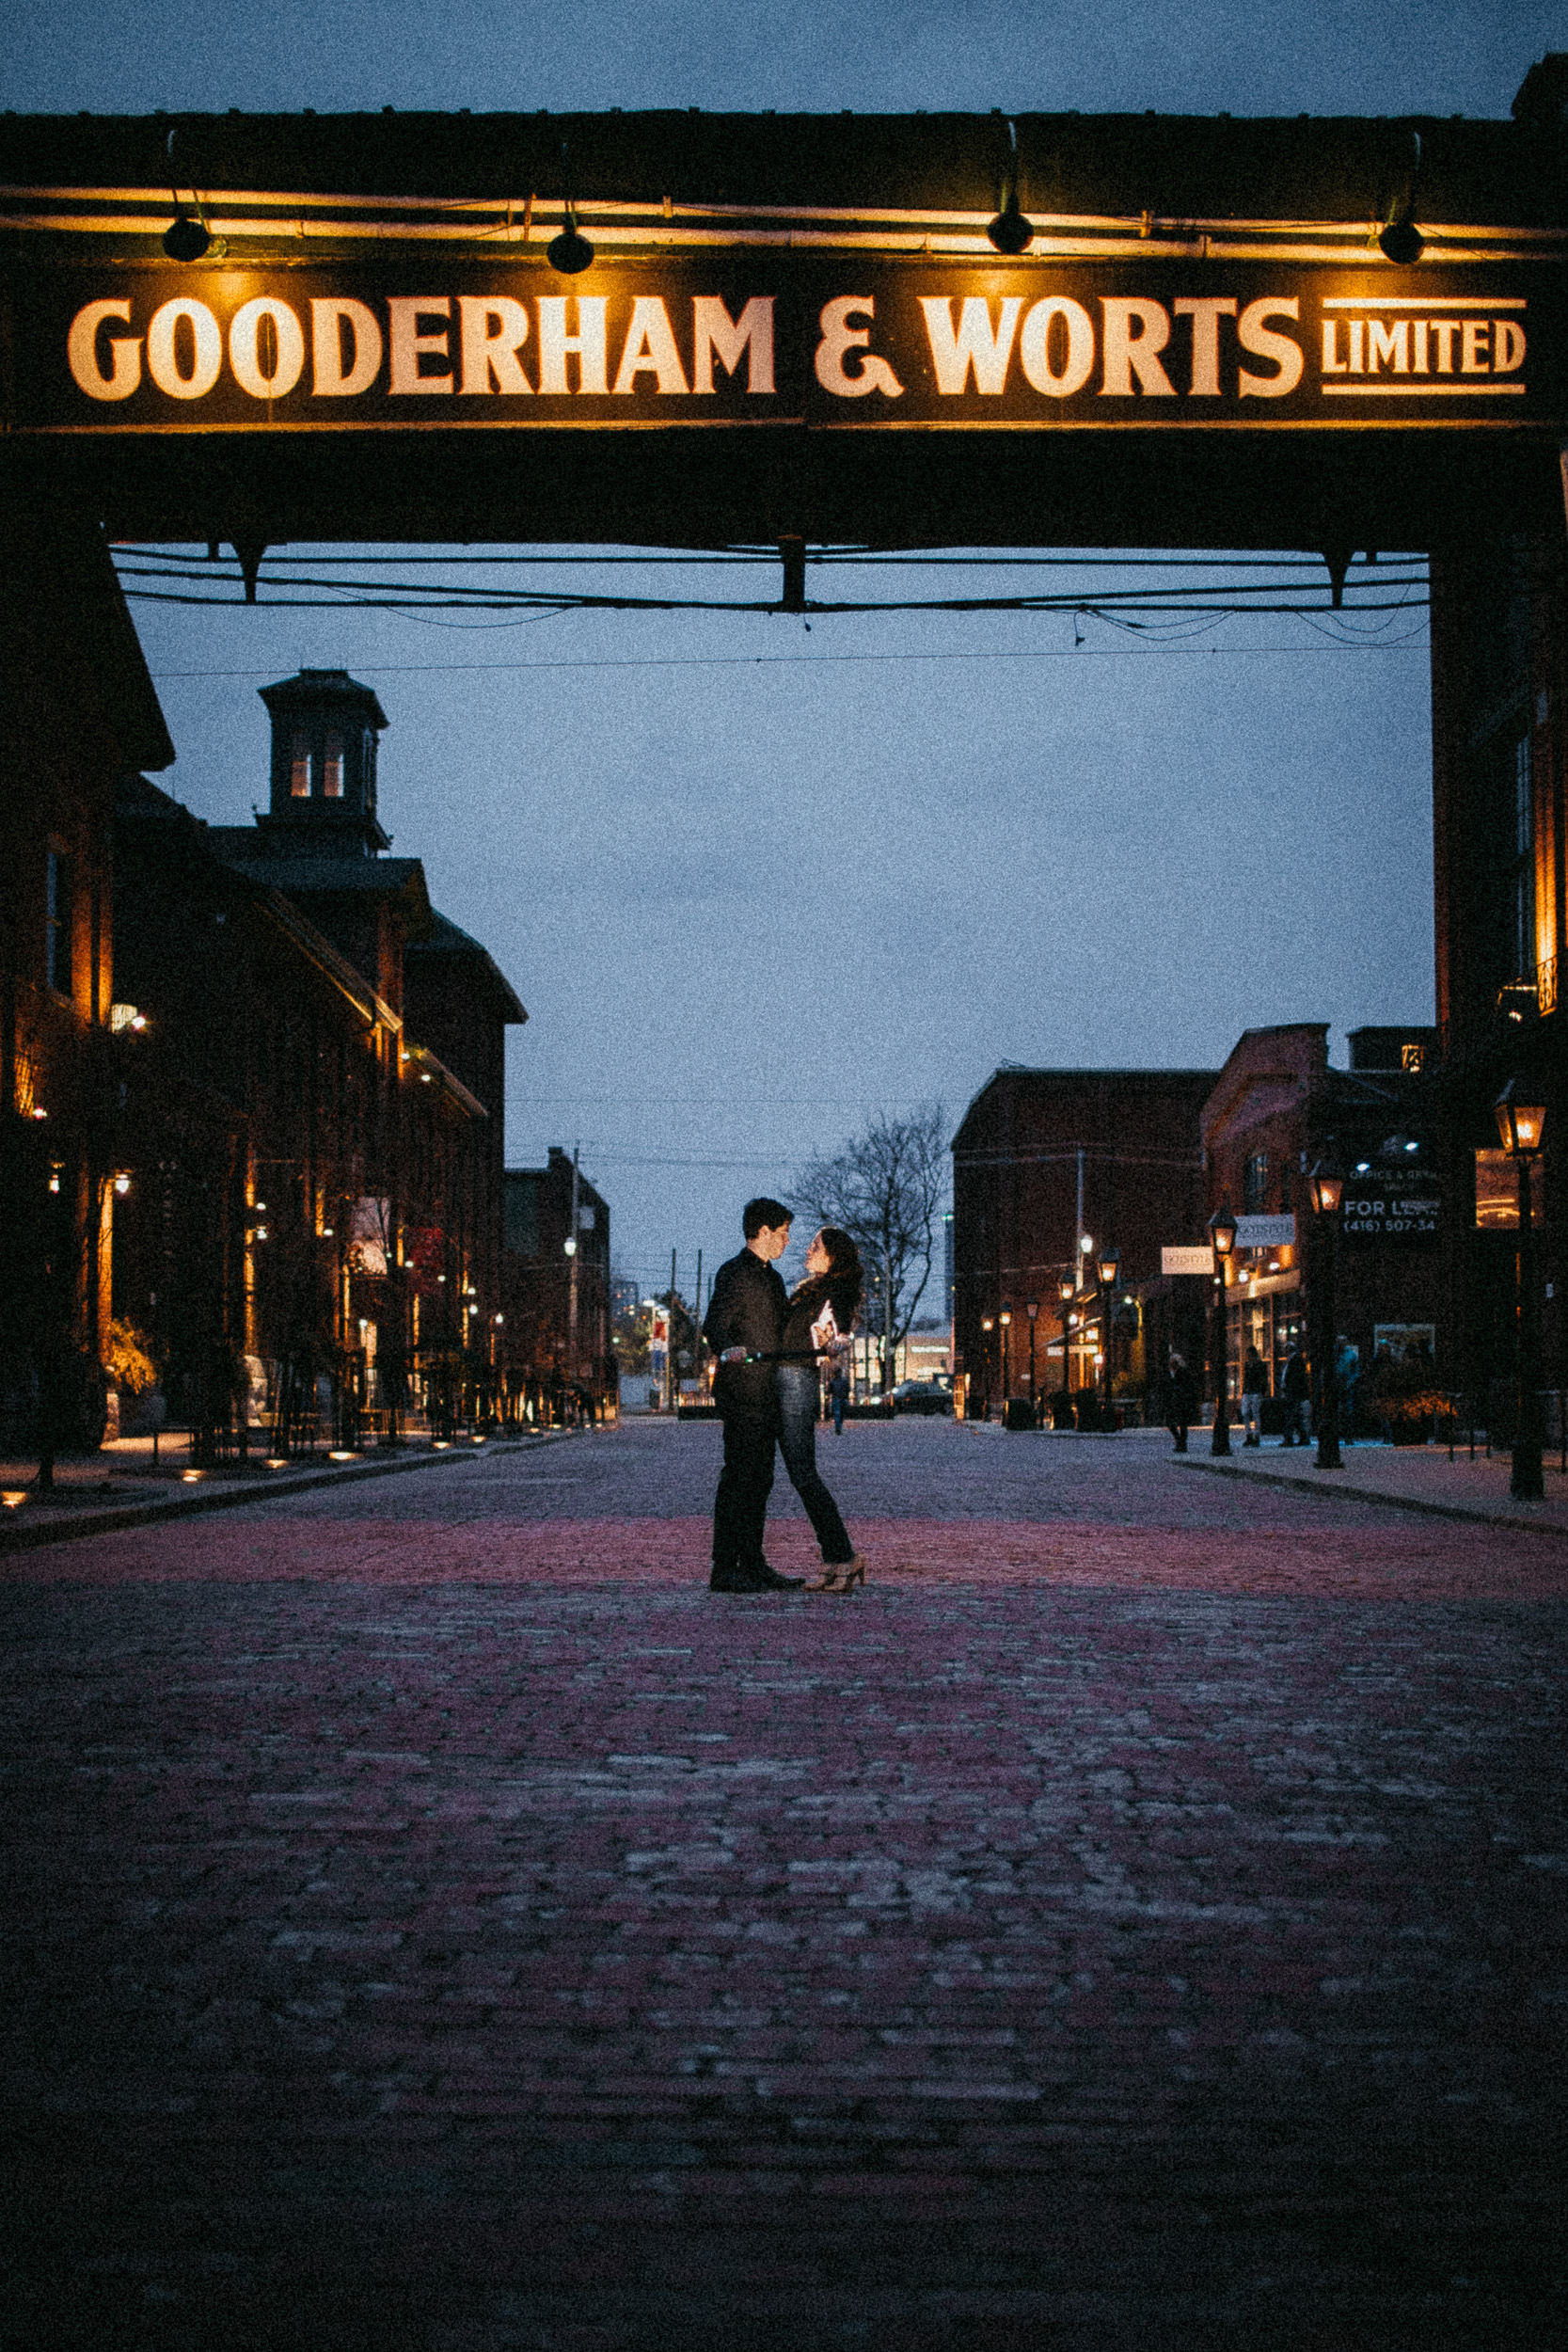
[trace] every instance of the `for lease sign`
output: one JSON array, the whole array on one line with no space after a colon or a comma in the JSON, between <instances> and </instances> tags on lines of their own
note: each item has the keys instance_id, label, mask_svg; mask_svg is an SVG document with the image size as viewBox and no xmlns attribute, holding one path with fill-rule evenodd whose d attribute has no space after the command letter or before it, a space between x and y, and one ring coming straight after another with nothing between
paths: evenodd
<instances>
[{"instance_id":1,"label":"for lease sign","mask_svg":"<svg viewBox=\"0 0 1568 2352\"><path fill-rule=\"evenodd\" d=\"M806 258L776 253L602 262L577 279L558 278L541 259L280 265L62 264L30 270L16 285L10 429L24 431L196 430L808 422L847 428L1067 429L1500 424L1550 421L1563 412L1563 297L1547 273L1519 265L1402 271L1163 261L1006 264Z\"/></svg>"}]
</instances>

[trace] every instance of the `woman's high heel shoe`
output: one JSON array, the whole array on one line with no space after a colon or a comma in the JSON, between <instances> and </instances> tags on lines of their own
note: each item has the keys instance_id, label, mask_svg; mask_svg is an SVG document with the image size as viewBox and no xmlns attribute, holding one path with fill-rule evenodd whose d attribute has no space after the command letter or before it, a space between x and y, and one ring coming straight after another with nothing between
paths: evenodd
<instances>
[{"instance_id":1,"label":"woman's high heel shoe","mask_svg":"<svg viewBox=\"0 0 1568 2352\"><path fill-rule=\"evenodd\" d=\"M848 1563L825 1565L820 1579L808 1582L805 1589L812 1592L847 1593L858 1584L863 1587L865 1581L865 1562L863 1556L856 1554Z\"/></svg>"}]
</instances>

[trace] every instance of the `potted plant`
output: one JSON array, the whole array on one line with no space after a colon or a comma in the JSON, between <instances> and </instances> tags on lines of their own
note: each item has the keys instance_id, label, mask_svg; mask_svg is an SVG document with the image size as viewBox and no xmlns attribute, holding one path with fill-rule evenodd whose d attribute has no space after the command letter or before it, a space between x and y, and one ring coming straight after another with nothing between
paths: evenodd
<instances>
[{"instance_id":1,"label":"potted plant","mask_svg":"<svg viewBox=\"0 0 1568 2352\"><path fill-rule=\"evenodd\" d=\"M164 1417L164 1401L158 1384L157 1369L146 1336L127 1319L117 1318L110 1322L103 1356L103 1370L109 1382L108 1435L117 1436L140 1434L161 1426Z\"/></svg>"},{"instance_id":2,"label":"potted plant","mask_svg":"<svg viewBox=\"0 0 1568 2352\"><path fill-rule=\"evenodd\" d=\"M1432 1433L1435 1417L1448 1410L1448 1399L1435 1384L1431 1361L1393 1361L1377 1365L1372 1385L1372 1408L1393 1446L1424 1445Z\"/></svg>"}]
</instances>

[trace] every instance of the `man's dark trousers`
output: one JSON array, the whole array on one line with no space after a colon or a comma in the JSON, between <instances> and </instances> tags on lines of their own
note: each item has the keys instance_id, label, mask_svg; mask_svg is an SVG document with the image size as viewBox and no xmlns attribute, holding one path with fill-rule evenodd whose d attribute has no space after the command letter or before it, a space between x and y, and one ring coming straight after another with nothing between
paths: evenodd
<instances>
[{"instance_id":1,"label":"man's dark trousers","mask_svg":"<svg viewBox=\"0 0 1568 2352\"><path fill-rule=\"evenodd\" d=\"M784 1284L774 1266L748 1248L721 1266L716 1275L703 1333L719 1358L735 1349L744 1350L746 1360L719 1363L714 1392L724 1428L724 1459L715 1501L713 1565L719 1582L767 1576L763 1546L767 1506L771 1488L777 1417L772 1356L777 1351L787 1302Z\"/></svg>"},{"instance_id":2,"label":"man's dark trousers","mask_svg":"<svg viewBox=\"0 0 1568 2352\"><path fill-rule=\"evenodd\" d=\"M771 1409L762 1412L729 1412L723 1416L724 1455L714 1505L713 1567L721 1576L755 1570L764 1559L764 1529L774 1473L776 1417Z\"/></svg>"}]
</instances>

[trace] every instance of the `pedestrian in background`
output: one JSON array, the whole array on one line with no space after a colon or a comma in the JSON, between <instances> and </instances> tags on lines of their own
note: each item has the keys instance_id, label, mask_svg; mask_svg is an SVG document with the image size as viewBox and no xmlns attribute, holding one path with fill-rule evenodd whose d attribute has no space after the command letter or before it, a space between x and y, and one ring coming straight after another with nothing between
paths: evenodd
<instances>
[{"instance_id":1,"label":"pedestrian in background","mask_svg":"<svg viewBox=\"0 0 1568 2352\"><path fill-rule=\"evenodd\" d=\"M1310 1380L1306 1360L1299 1344L1291 1347L1284 1367L1282 1388L1286 1417L1283 1443L1285 1447L1308 1444L1310 1438Z\"/></svg>"},{"instance_id":2,"label":"pedestrian in background","mask_svg":"<svg viewBox=\"0 0 1568 2352\"><path fill-rule=\"evenodd\" d=\"M842 1437L845 1414L849 1393L849 1379L843 1357L834 1358L832 1372L829 1383L829 1398L835 1435Z\"/></svg>"},{"instance_id":3,"label":"pedestrian in background","mask_svg":"<svg viewBox=\"0 0 1568 2352\"><path fill-rule=\"evenodd\" d=\"M1164 1382L1164 1419L1172 1435L1176 1454L1187 1454L1189 1428L1199 1403L1195 1378L1183 1357L1175 1349L1169 1355L1167 1371Z\"/></svg>"},{"instance_id":4,"label":"pedestrian in background","mask_svg":"<svg viewBox=\"0 0 1568 2352\"><path fill-rule=\"evenodd\" d=\"M812 1523L821 1549L823 1575L806 1585L807 1591L845 1593L864 1582L865 1564L850 1541L838 1507L816 1466L815 1433L820 1392L820 1364L825 1358L838 1369L848 1348L864 1287L859 1253L853 1239L840 1229L826 1225L814 1238L805 1259L805 1278L791 1295L783 1328L775 1381L779 1408L779 1443L788 1473Z\"/></svg>"},{"instance_id":5,"label":"pedestrian in background","mask_svg":"<svg viewBox=\"0 0 1568 2352\"><path fill-rule=\"evenodd\" d=\"M774 1375L788 1297L774 1263L787 1247L792 1212L777 1200L762 1196L746 1203L742 1220L745 1248L718 1270L702 1330L718 1361L713 1392L723 1428L724 1456L715 1501L710 1590L732 1593L753 1593L794 1588L803 1581L778 1575L766 1561L763 1549L767 1507L772 1483L778 1416Z\"/></svg>"},{"instance_id":6,"label":"pedestrian in background","mask_svg":"<svg viewBox=\"0 0 1568 2352\"><path fill-rule=\"evenodd\" d=\"M1338 1405L1338 1433L1342 1442L1348 1443L1354 1440L1360 1366L1359 1350L1348 1337L1342 1333L1338 1336L1334 1371Z\"/></svg>"},{"instance_id":7,"label":"pedestrian in background","mask_svg":"<svg viewBox=\"0 0 1568 2352\"><path fill-rule=\"evenodd\" d=\"M1243 1417L1245 1432L1244 1448L1259 1448L1260 1444L1260 1409L1267 1378L1266 1369L1256 1345L1248 1345L1243 1363L1242 1388Z\"/></svg>"}]
</instances>

